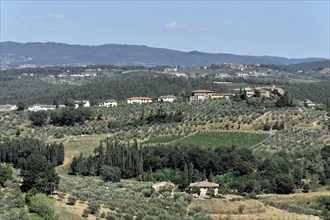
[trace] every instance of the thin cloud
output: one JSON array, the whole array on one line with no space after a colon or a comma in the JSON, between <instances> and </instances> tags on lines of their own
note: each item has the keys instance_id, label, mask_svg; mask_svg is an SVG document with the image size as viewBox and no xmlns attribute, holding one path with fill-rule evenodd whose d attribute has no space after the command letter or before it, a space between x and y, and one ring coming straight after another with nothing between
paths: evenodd
<instances>
[{"instance_id":1,"label":"thin cloud","mask_svg":"<svg viewBox=\"0 0 330 220\"><path fill-rule=\"evenodd\" d=\"M174 30L174 29L187 31L192 32L207 31L211 29L208 27L192 27L188 25L184 24L180 24L174 21L172 22L171 22L165 25L165 29L167 29Z\"/></svg>"},{"instance_id":2,"label":"thin cloud","mask_svg":"<svg viewBox=\"0 0 330 220\"><path fill-rule=\"evenodd\" d=\"M60 29L57 27L50 27L48 28L47 29L47 30L52 31L58 31Z\"/></svg>"},{"instance_id":3,"label":"thin cloud","mask_svg":"<svg viewBox=\"0 0 330 220\"><path fill-rule=\"evenodd\" d=\"M39 15L25 16L21 16L21 19L24 20L52 20L50 19L54 20L57 20L66 18L66 16L62 14L46 14L44 15Z\"/></svg>"}]
</instances>

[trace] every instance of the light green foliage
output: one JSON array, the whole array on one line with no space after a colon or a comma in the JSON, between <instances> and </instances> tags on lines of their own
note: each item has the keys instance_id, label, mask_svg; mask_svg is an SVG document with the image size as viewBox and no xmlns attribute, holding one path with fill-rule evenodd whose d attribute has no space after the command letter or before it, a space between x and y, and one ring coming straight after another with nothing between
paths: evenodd
<instances>
[{"instance_id":1,"label":"light green foliage","mask_svg":"<svg viewBox=\"0 0 330 220\"><path fill-rule=\"evenodd\" d=\"M92 200L88 202L88 209L90 214L94 214L98 212L100 208L100 204L96 201L94 200Z\"/></svg>"},{"instance_id":2,"label":"light green foliage","mask_svg":"<svg viewBox=\"0 0 330 220\"><path fill-rule=\"evenodd\" d=\"M4 185L7 180L12 180L13 176L13 171L10 165L2 164L0 164L0 186L4 186Z\"/></svg>"},{"instance_id":3,"label":"light green foliage","mask_svg":"<svg viewBox=\"0 0 330 220\"><path fill-rule=\"evenodd\" d=\"M102 180L90 179L87 182L85 179L77 177L73 179L71 178L62 177L59 188L60 191L65 192L69 191L80 200L86 198L91 201L94 200L102 206L109 207L110 210L115 210L115 213L107 213L108 219L122 219L123 216L136 216L140 219L145 219L147 215L155 219L159 219L159 216L166 215L168 219L180 219L187 214L187 207L190 203L192 199L191 196L185 193L177 193L173 197L170 192L158 193L154 192L147 197L141 192L151 192L152 187L152 183L142 182L128 184L104 182Z\"/></svg>"},{"instance_id":4,"label":"light green foliage","mask_svg":"<svg viewBox=\"0 0 330 220\"><path fill-rule=\"evenodd\" d=\"M255 145L261 142L266 139L268 135L266 134L257 133L243 132L200 132L198 133L187 137L180 141L178 142L184 143L197 144L195 145L206 147L226 147L231 146L246 147L250 147Z\"/></svg>"},{"instance_id":5,"label":"light green foliage","mask_svg":"<svg viewBox=\"0 0 330 220\"><path fill-rule=\"evenodd\" d=\"M44 194L40 194L40 193L31 197L29 207L30 212L34 212L36 213L45 219L50 220L58 220L58 216L55 212L53 202Z\"/></svg>"},{"instance_id":6,"label":"light green foliage","mask_svg":"<svg viewBox=\"0 0 330 220\"><path fill-rule=\"evenodd\" d=\"M71 194L68 198L68 200L67 204L70 205L75 205L77 198L75 196L71 196Z\"/></svg>"}]
</instances>

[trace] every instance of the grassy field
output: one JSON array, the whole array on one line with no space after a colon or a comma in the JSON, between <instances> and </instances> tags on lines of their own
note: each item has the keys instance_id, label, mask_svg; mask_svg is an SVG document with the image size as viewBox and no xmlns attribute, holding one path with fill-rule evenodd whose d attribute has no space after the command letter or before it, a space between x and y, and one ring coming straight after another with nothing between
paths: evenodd
<instances>
[{"instance_id":1,"label":"grassy field","mask_svg":"<svg viewBox=\"0 0 330 220\"><path fill-rule=\"evenodd\" d=\"M183 137L184 136L156 136L158 137L151 138L148 140L141 143L144 144L151 144L164 143L168 143L179 139Z\"/></svg>"},{"instance_id":2,"label":"grassy field","mask_svg":"<svg viewBox=\"0 0 330 220\"><path fill-rule=\"evenodd\" d=\"M231 146L246 147L250 147L255 145L261 142L267 138L268 134L259 133L245 132L240 132L220 131L212 131L208 132L199 132L190 136L187 137L177 142L192 144L195 144L199 146L206 147L222 147Z\"/></svg>"}]
</instances>

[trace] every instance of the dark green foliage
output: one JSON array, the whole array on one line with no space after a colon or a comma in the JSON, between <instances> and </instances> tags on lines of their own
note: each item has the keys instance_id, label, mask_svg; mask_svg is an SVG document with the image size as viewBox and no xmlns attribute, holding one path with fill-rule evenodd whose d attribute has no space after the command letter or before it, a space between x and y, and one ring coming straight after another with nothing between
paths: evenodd
<instances>
[{"instance_id":1,"label":"dark green foliage","mask_svg":"<svg viewBox=\"0 0 330 220\"><path fill-rule=\"evenodd\" d=\"M279 194L287 194L292 193L295 186L292 177L289 175L284 174L280 174L276 176L274 183L274 191Z\"/></svg>"},{"instance_id":2,"label":"dark green foliage","mask_svg":"<svg viewBox=\"0 0 330 220\"><path fill-rule=\"evenodd\" d=\"M190 193L193 194L201 195L200 194L201 191L200 188L196 186L192 186L194 187L191 187Z\"/></svg>"},{"instance_id":3,"label":"dark green foliage","mask_svg":"<svg viewBox=\"0 0 330 220\"><path fill-rule=\"evenodd\" d=\"M46 111L39 111L35 112L30 112L28 117L31 121L33 125L37 126L41 126L45 124L46 124L48 116L48 112Z\"/></svg>"},{"instance_id":4,"label":"dark green foliage","mask_svg":"<svg viewBox=\"0 0 330 220\"><path fill-rule=\"evenodd\" d=\"M121 173L120 169L116 167L112 167L105 165L103 165L101 169L101 176L103 180L107 182L107 181L114 182L118 182L120 181Z\"/></svg>"},{"instance_id":5,"label":"dark green foliage","mask_svg":"<svg viewBox=\"0 0 330 220\"><path fill-rule=\"evenodd\" d=\"M53 165L47 161L45 157L41 155L35 154L31 154L25 161L21 166L21 174L23 178L23 183L22 188L25 192L33 188L34 188L41 192L51 194L57 187L59 183L59 177L56 173Z\"/></svg>"},{"instance_id":6,"label":"dark green foliage","mask_svg":"<svg viewBox=\"0 0 330 220\"><path fill-rule=\"evenodd\" d=\"M12 180L13 171L10 165L2 164L0 164L0 186L4 187L4 183L8 180Z\"/></svg>"},{"instance_id":7,"label":"dark green foliage","mask_svg":"<svg viewBox=\"0 0 330 220\"><path fill-rule=\"evenodd\" d=\"M293 107L293 101L291 97L289 96L288 92L285 92L283 96L280 97L280 98L275 104L276 107Z\"/></svg>"},{"instance_id":8,"label":"dark green foliage","mask_svg":"<svg viewBox=\"0 0 330 220\"><path fill-rule=\"evenodd\" d=\"M322 211L321 216L322 214L322 216L325 220L329 220L330 218L330 196L322 196L318 198L318 203L320 204Z\"/></svg>"},{"instance_id":9,"label":"dark green foliage","mask_svg":"<svg viewBox=\"0 0 330 220\"><path fill-rule=\"evenodd\" d=\"M303 185L303 190L301 190L305 193L308 193L310 189L310 185L306 183Z\"/></svg>"},{"instance_id":10,"label":"dark green foliage","mask_svg":"<svg viewBox=\"0 0 330 220\"><path fill-rule=\"evenodd\" d=\"M25 104L21 102L18 102L17 105L17 111L24 111L25 107Z\"/></svg>"},{"instance_id":11,"label":"dark green foliage","mask_svg":"<svg viewBox=\"0 0 330 220\"><path fill-rule=\"evenodd\" d=\"M93 114L92 110L89 108L78 108L76 109L72 107L66 107L55 111L50 112L50 123L54 125L64 126L65 125L70 126L75 124L78 123L82 124L83 123L87 120L92 118Z\"/></svg>"},{"instance_id":12,"label":"dark green foliage","mask_svg":"<svg viewBox=\"0 0 330 220\"><path fill-rule=\"evenodd\" d=\"M51 144L45 144L36 139L30 138L25 138L21 139L4 139L0 144L0 162L11 163L16 167L20 168L24 163L26 158L33 154L40 154L44 155L47 160L55 166L61 165L64 160L64 146L62 143L58 144L55 143Z\"/></svg>"},{"instance_id":13,"label":"dark green foliage","mask_svg":"<svg viewBox=\"0 0 330 220\"><path fill-rule=\"evenodd\" d=\"M68 200L67 204L70 205L75 205L77 198L75 196L71 196L71 194L68 198Z\"/></svg>"}]
</instances>

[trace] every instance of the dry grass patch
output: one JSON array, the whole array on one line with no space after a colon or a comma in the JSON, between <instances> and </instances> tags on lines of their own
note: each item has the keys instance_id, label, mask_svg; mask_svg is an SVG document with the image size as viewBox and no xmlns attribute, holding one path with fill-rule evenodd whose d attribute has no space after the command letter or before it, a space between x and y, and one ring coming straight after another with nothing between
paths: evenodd
<instances>
[{"instance_id":1,"label":"dry grass patch","mask_svg":"<svg viewBox=\"0 0 330 220\"><path fill-rule=\"evenodd\" d=\"M255 219L266 220L278 220L282 219L301 220L317 220L321 218L315 216L307 215L303 215L292 213L269 206L268 206L257 200L247 199L242 198L240 199L234 199L226 196L226 199L194 199L189 207L201 206L204 212L210 215L212 219L217 220L221 219L242 220L251 220ZM240 214L240 209L242 210Z\"/></svg>"}]
</instances>

